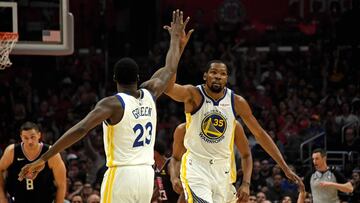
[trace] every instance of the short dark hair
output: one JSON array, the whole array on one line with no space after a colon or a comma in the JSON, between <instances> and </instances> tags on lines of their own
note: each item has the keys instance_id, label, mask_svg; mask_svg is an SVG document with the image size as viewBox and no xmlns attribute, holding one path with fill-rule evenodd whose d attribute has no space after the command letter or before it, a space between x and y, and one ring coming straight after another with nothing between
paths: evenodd
<instances>
[{"instance_id":1,"label":"short dark hair","mask_svg":"<svg viewBox=\"0 0 360 203\"><path fill-rule=\"evenodd\" d=\"M138 64L133 59L128 57L124 57L117 61L115 65L114 66L114 72L113 79L120 84L128 85L131 84L137 83L138 80L139 68Z\"/></svg>"},{"instance_id":2,"label":"short dark hair","mask_svg":"<svg viewBox=\"0 0 360 203\"><path fill-rule=\"evenodd\" d=\"M23 123L20 128L20 135L22 131L25 131L33 129L39 132L40 131L40 127L36 124L32 122L28 121L24 123Z\"/></svg>"},{"instance_id":3,"label":"short dark hair","mask_svg":"<svg viewBox=\"0 0 360 203\"><path fill-rule=\"evenodd\" d=\"M320 153L321 157L323 157L327 156L327 154L325 150L321 148L316 148L318 149L313 150L312 154L316 153Z\"/></svg>"},{"instance_id":4,"label":"short dark hair","mask_svg":"<svg viewBox=\"0 0 360 203\"><path fill-rule=\"evenodd\" d=\"M227 71L228 75L230 72L229 71L229 67L228 66L225 62L221 60L215 59L216 60L212 60L207 63L206 68L206 72L211 68L211 64L214 63L220 63L225 64Z\"/></svg>"}]
</instances>

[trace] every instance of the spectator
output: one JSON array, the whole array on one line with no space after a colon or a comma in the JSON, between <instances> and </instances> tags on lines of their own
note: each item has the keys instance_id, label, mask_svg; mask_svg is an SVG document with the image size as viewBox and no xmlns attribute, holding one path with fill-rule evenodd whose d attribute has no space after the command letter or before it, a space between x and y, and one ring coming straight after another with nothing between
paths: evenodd
<instances>
[{"instance_id":1,"label":"spectator","mask_svg":"<svg viewBox=\"0 0 360 203\"><path fill-rule=\"evenodd\" d=\"M281 201L281 198L285 195L289 196L293 196L290 191L283 189L281 186L283 180L283 176L280 174L275 174L273 178L274 182L272 187L268 187L268 191L266 194L267 199L271 201Z\"/></svg>"},{"instance_id":2,"label":"spectator","mask_svg":"<svg viewBox=\"0 0 360 203\"><path fill-rule=\"evenodd\" d=\"M100 196L96 194L92 194L87 198L86 203L100 203Z\"/></svg>"},{"instance_id":3,"label":"spectator","mask_svg":"<svg viewBox=\"0 0 360 203\"><path fill-rule=\"evenodd\" d=\"M260 174L261 178L266 180L267 178L271 176L271 171L269 163L270 162L266 159L265 159L261 161L261 167Z\"/></svg>"},{"instance_id":4,"label":"spectator","mask_svg":"<svg viewBox=\"0 0 360 203\"><path fill-rule=\"evenodd\" d=\"M356 135L356 132L354 128L352 127L347 127L344 134L344 142L342 146L344 151L355 151L360 152L360 140L359 136Z\"/></svg>"},{"instance_id":5,"label":"spectator","mask_svg":"<svg viewBox=\"0 0 360 203\"><path fill-rule=\"evenodd\" d=\"M83 199L81 195L74 195L71 199L71 203L83 203Z\"/></svg>"},{"instance_id":6,"label":"spectator","mask_svg":"<svg viewBox=\"0 0 360 203\"><path fill-rule=\"evenodd\" d=\"M274 167L273 165L272 172L271 176L266 179L267 188L268 187L272 187L274 183L274 175L279 174L281 173L281 169L279 165L277 163Z\"/></svg>"},{"instance_id":7,"label":"spectator","mask_svg":"<svg viewBox=\"0 0 360 203\"><path fill-rule=\"evenodd\" d=\"M256 195L256 202L259 203L263 203L266 199L267 201L266 194L262 192L257 192Z\"/></svg>"},{"instance_id":8,"label":"spectator","mask_svg":"<svg viewBox=\"0 0 360 203\"><path fill-rule=\"evenodd\" d=\"M360 203L360 170L358 169L354 169L352 173L352 177L351 182L353 186L354 189L353 194L351 197L352 203Z\"/></svg>"},{"instance_id":9,"label":"spectator","mask_svg":"<svg viewBox=\"0 0 360 203\"><path fill-rule=\"evenodd\" d=\"M359 118L350 111L350 107L349 103L346 102L341 105L341 111L340 115L336 116L335 120L336 122L339 126L343 126L351 123L358 122L359 124Z\"/></svg>"},{"instance_id":10,"label":"spectator","mask_svg":"<svg viewBox=\"0 0 360 203\"><path fill-rule=\"evenodd\" d=\"M260 191L263 186L266 186L266 182L265 179L261 178L260 172L261 168L261 165L259 160L254 160L253 165L253 170L251 178L251 185L250 187L251 191L258 192Z\"/></svg>"},{"instance_id":11,"label":"spectator","mask_svg":"<svg viewBox=\"0 0 360 203\"><path fill-rule=\"evenodd\" d=\"M249 197L248 203L256 203L257 202L256 195L252 194L250 194Z\"/></svg>"}]
</instances>

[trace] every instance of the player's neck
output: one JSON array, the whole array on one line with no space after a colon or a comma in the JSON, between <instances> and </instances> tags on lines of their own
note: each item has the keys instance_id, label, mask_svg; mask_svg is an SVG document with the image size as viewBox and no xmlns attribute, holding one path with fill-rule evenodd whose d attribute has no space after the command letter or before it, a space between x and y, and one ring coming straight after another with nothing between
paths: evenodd
<instances>
[{"instance_id":1,"label":"player's neck","mask_svg":"<svg viewBox=\"0 0 360 203\"><path fill-rule=\"evenodd\" d=\"M218 100L224 96L225 92L225 88L221 91L219 93L213 92L210 88L209 89L207 85L204 85L204 89L207 95L209 96L216 101L217 100Z\"/></svg>"},{"instance_id":2,"label":"player's neck","mask_svg":"<svg viewBox=\"0 0 360 203\"><path fill-rule=\"evenodd\" d=\"M136 98L140 96L140 94L137 88L137 84L133 84L129 85L117 85L117 89L119 93L125 93L132 96L136 97Z\"/></svg>"},{"instance_id":3,"label":"player's neck","mask_svg":"<svg viewBox=\"0 0 360 203\"><path fill-rule=\"evenodd\" d=\"M325 165L319 168L320 173L321 172L324 172L328 170L328 167L326 163Z\"/></svg>"}]
</instances>

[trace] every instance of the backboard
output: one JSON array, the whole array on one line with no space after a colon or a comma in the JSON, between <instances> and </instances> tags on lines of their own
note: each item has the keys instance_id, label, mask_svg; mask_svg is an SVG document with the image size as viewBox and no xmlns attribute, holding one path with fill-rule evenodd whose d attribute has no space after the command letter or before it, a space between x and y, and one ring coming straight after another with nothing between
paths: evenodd
<instances>
[{"instance_id":1,"label":"backboard","mask_svg":"<svg viewBox=\"0 0 360 203\"><path fill-rule=\"evenodd\" d=\"M68 0L0 0L0 32L17 32L19 36L18 41L10 54L25 55L69 55L73 53L74 47L74 23L72 14L69 11L69 4Z\"/></svg>"}]
</instances>

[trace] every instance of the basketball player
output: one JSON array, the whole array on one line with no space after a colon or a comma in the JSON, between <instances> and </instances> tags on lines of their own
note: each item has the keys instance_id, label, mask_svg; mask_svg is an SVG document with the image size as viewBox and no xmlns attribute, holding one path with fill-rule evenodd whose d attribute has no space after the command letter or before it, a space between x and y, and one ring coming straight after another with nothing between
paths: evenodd
<instances>
[{"instance_id":1,"label":"basketball player","mask_svg":"<svg viewBox=\"0 0 360 203\"><path fill-rule=\"evenodd\" d=\"M50 146L40 142L41 133L37 124L30 122L25 122L20 128L21 143L17 144L12 144L7 147L0 161L0 203L7 203L7 194L8 192L13 203L23 203L33 202L42 203L63 203L64 201L66 190L66 170L65 165L59 153L57 153L51 158L47 160L42 171L37 176L36 180L27 179L21 182L17 181L18 174L24 165L32 162L47 151ZM7 171L7 175L5 181L2 174Z\"/></svg>"},{"instance_id":2,"label":"basketball player","mask_svg":"<svg viewBox=\"0 0 360 203\"><path fill-rule=\"evenodd\" d=\"M161 73L142 84L140 89L138 89L138 66L134 60L129 58L122 58L115 64L114 71L114 79L117 85L118 94L106 97L97 103L95 107L87 116L74 126L67 131L50 149L35 162L24 167L19 175L19 181L28 176L36 175L45 161L54 155L70 146L85 136L92 129L101 123L104 130L104 145L108 170L106 172L101 187L101 203L136 202L141 203L150 202L152 194L154 181L154 171L152 167L154 160L153 150L156 132L157 113L156 108L155 101L164 91L171 77L176 73L181 54L184 47L179 47L186 44L192 32L191 29L187 35L184 30L190 18L183 22L183 12L178 10L173 12L171 25L163 27L170 33L170 44L166 59L165 67L163 67Z\"/></svg>"},{"instance_id":3,"label":"basketball player","mask_svg":"<svg viewBox=\"0 0 360 203\"><path fill-rule=\"evenodd\" d=\"M229 162L225 164L230 170L230 174L231 180L228 180L228 190L227 196L223 199L216 199L216 197L213 198L214 202L234 202L238 199L239 202L248 202L250 189L250 183L252 168L252 158L250 149L249 144L242 127L238 121L236 121L235 129L233 129L233 135L230 140L228 138L229 143L227 143L229 147L233 148L234 142L240 153L242 160L241 162L244 175L243 174L242 184L239 188L237 194L238 198L236 198L235 193L235 189L232 183L236 182L236 169L235 160L234 154L231 154L231 157L228 157ZM185 125L187 124L183 123L178 125L174 132L174 137L172 158L170 164L171 171L170 175L174 190L178 192L183 192L179 177L180 173L180 162L181 158L186 151L184 144L184 138L186 130ZM205 167L212 163L206 163Z\"/></svg>"},{"instance_id":4,"label":"basketball player","mask_svg":"<svg viewBox=\"0 0 360 203\"><path fill-rule=\"evenodd\" d=\"M184 103L186 118L186 134L184 140L184 144L187 150L182 158L181 169L181 180L184 186L188 202L198 201L215 202L219 202L214 197L218 196L223 198L228 184L223 180L224 184L215 184L207 177L222 177L225 179L224 173L228 172L229 168L222 168L222 163L227 163L231 153L230 148L227 144L232 135L232 131L235 127L235 118L239 115L260 144L280 166L288 178L303 187L302 181L288 166L284 160L278 149L270 137L260 125L254 116L246 100L226 87L228 76L228 69L224 62L217 60L208 62L207 69L203 76L205 83L197 86L173 84L168 87L166 94L176 101ZM209 163L207 168L204 168L204 162Z\"/></svg>"}]
</instances>

